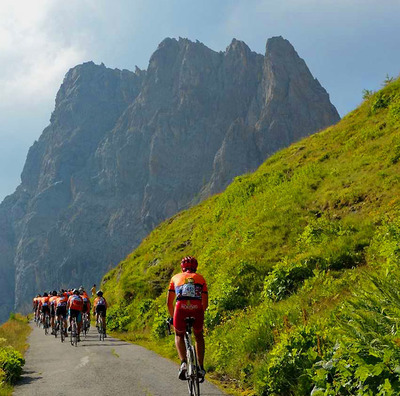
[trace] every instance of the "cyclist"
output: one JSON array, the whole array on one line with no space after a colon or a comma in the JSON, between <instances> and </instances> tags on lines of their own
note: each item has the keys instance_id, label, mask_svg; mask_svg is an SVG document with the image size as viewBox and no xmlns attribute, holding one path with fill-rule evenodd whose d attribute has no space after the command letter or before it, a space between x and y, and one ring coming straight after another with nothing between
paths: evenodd
<instances>
[{"instance_id":1,"label":"cyclist","mask_svg":"<svg viewBox=\"0 0 400 396\"><path fill-rule=\"evenodd\" d=\"M55 302L57 299L57 291L53 290L51 294L51 297L49 298L50 312L51 327L52 329L51 334L54 334L55 322Z\"/></svg>"},{"instance_id":2,"label":"cyclist","mask_svg":"<svg viewBox=\"0 0 400 396\"><path fill-rule=\"evenodd\" d=\"M102 318L104 335L106 338L106 318L107 302L105 298L103 297L103 293L100 289L97 293L97 296L93 304L93 316L96 312L96 328L99 315L101 315Z\"/></svg>"},{"instance_id":3,"label":"cyclist","mask_svg":"<svg viewBox=\"0 0 400 396\"><path fill-rule=\"evenodd\" d=\"M39 303L38 308L39 312L43 314L42 321L43 327L45 324L45 320L46 312L49 316L50 314L49 301L49 297L47 292L44 292L42 297L39 299Z\"/></svg>"},{"instance_id":4,"label":"cyclist","mask_svg":"<svg viewBox=\"0 0 400 396\"><path fill-rule=\"evenodd\" d=\"M38 309L39 301L41 297L41 296L39 293L33 300L33 309L35 317L34 316L34 320L36 323L39 319Z\"/></svg>"},{"instance_id":5,"label":"cyclist","mask_svg":"<svg viewBox=\"0 0 400 396\"><path fill-rule=\"evenodd\" d=\"M205 375L204 364L205 345L203 333L204 313L208 305L208 292L205 279L200 274L196 273L198 265L198 263L195 257L188 256L181 259L181 266L182 272L177 274L172 277L168 291L167 302L168 310L173 320L173 325L175 329L175 343L181 363L178 376L182 380L186 380L186 349L184 340L184 336L186 328L185 318L194 316L195 320L193 327L196 343L196 350L200 367L198 374L203 379ZM173 304L176 297L176 305Z\"/></svg>"},{"instance_id":6,"label":"cyclist","mask_svg":"<svg viewBox=\"0 0 400 396\"><path fill-rule=\"evenodd\" d=\"M55 305L55 313L58 321L59 321L63 318L64 323L65 335L67 338L67 308L68 296L64 293L61 291L57 293L57 298L54 305Z\"/></svg>"},{"instance_id":7,"label":"cyclist","mask_svg":"<svg viewBox=\"0 0 400 396\"><path fill-rule=\"evenodd\" d=\"M80 334L82 321L82 317L83 301L79 294L79 290L78 289L74 289L72 294L68 299L67 305L69 317L69 326L68 330L71 331L71 320L73 317L76 318L78 334L78 341L80 341Z\"/></svg>"},{"instance_id":8,"label":"cyclist","mask_svg":"<svg viewBox=\"0 0 400 396\"><path fill-rule=\"evenodd\" d=\"M82 314L87 314L88 320L87 325L87 329L91 328L90 327L90 310L91 306L90 299L83 287L81 286L79 290L80 291L80 295L83 300L83 305Z\"/></svg>"}]
</instances>

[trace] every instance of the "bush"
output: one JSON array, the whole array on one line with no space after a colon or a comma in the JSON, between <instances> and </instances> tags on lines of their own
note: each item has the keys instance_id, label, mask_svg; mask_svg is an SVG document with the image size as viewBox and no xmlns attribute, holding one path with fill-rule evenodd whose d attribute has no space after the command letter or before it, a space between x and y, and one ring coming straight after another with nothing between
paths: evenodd
<instances>
[{"instance_id":1,"label":"bush","mask_svg":"<svg viewBox=\"0 0 400 396\"><path fill-rule=\"evenodd\" d=\"M312 381L309 371L315 363L321 360L318 353L319 345L319 338L314 327L306 326L300 326L294 331L283 335L279 343L270 353L268 363L259 369L256 382L256 388L259 395L274 395L278 396L297 395L309 395L312 388Z\"/></svg>"},{"instance_id":2,"label":"bush","mask_svg":"<svg viewBox=\"0 0 400 396\"><path fill-rule=\"evenodd\" d=\"M400 395L400 359L398 322L400 317L400 279L399 274L391 273L387 276L377 277L370 276L369 281L345 306L336 319L340 329L339 335L340 341L324 358L324 360L316 363L313 368L314 373L313 378L315 385L313 395Z\"/></svg>"},{"instance_id":3,"label":"bush","mask_svg":"<svg viewBox=\"0 0 400 396\"><path fill-rule=\"evenodd\" d=\"M25 363L25 361L22 356L23 355L11 347L0 347L0 372L6 382L10 384L14 384L19 377L20 377L22 372L22 368Z\"/></svg>"},{"instance_id":4,"label":"bush","mask_svg":"<svg viewBox=\"0 0 400 396\"><path fill-rule=\"evenodd\" d=\"M121 303L119 304L113 304L107 311L106 321L107 323L107 329L111 331L127 331L127 326L132 320L127 311L127 307L126 303Z\"/></svg>"},{"instance_id":5,"label":"bush","mask_svg":"<svg viewBox=\"0 0 400 396\"><path fill-rule=\"evenodd\" d=\"M374 102L373 103L371 108L372 112L376 112L377 110L386 108L389 106L391 99L389 95L382 93L384 92L379 92L376 97Z\"/></svg>"},{"instance_id":6,"label":"bush","mask_svg":"<svg viewBox=\"0 0 400 396\"><path fill-rule=\"evenodd\" d=\"M155 314L151 331L152 336L156 339L166 338L168 326L167 325L166 320L169 316L166 306L163 305L162 307L158 307L158 309Z\"/></svg>"},{"instance_id":7,"label":"bush","mask_svg":"<svg viewBox=\"0 0 400 396\"><path fill-rule=\"evenodd\" d=\"M298 287L303 284L304 280L313 276L313 270L315 267L315 260L305 260L301 262L289 262L286 259L276 266L272 272L265 278L263 296L274 301L279 301L296 291Z\"/></svg>"}]
</instances>

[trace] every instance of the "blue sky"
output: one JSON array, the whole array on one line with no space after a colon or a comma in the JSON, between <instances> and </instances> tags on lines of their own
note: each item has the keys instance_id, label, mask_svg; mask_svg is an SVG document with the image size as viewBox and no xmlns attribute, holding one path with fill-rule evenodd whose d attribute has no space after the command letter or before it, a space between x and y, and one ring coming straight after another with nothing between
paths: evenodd
<instances>
[{"instance_id":1,"label":"blue sky","mask_svg":"<svg viewBox=\"0 0 400 396\"><path fill-rule=\"evenodd\" d=\"M342 116L356 107L361 101L363 89L379 89L386 75L398 76L400 72L400 24L397 19L400 14L400 0L392 0L220 0L1 0L0 5L0 201L7 195L12 193L20 181L20 175L29 147L47 125L54 106L55 96L66 72L75 65L90 60L114 68L134 70L135 65L145 69L151 55L165 37L186 37L192 40L198 40L216 51L224 50L233 38L245 41L253 51L264 53L267 38L280 35L289 40L330 95L332 101Z\"/></svg>"}]
</instances>

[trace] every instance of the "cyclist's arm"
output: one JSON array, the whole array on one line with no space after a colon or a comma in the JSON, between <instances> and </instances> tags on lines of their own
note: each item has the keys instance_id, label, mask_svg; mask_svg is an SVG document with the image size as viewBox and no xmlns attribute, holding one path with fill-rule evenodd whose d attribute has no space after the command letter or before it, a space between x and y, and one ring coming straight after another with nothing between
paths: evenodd
<instances>
[{"instance_id":1,"label":"cyclist's arm","mask_svg":"<svg viewBox=\"0 0 400 396\"><path fill-rule=\"evenodd\" d=\"M202 304L204 311L207 309L208 305L208 292L204 292L203 290L202 295Z\"/></svg>"},{"instance_id":2,"label":"cyclist's arm","mask_svg":"<svg viewBox=\"0 0 400 396\"><path fill-rule=\"evenodd\" d=\"M172 318L174 315L174 308L175 292L174 290L170 290L168 291L167 300L167 304L169 313Z\"/></svg>"}]
</instances>

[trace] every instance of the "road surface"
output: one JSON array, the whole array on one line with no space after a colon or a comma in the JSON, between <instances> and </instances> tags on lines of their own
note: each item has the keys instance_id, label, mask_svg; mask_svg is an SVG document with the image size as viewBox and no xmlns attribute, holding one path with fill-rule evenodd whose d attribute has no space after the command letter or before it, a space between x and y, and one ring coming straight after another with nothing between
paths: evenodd
<instances>
[{"instance_id":1,"label":"road surface","mask_svg":"<svg viewBox=\"0 0 400 396\"><path fill-rule=\"evenodd\" d=\"M22 378L15 387L14 396L78 396L82 395L109 396L121 396L125 395L134 396L188 396L186 381L178 380L178 365L142 347L124 342L114 338L107 338L103 341L99 341L95 327L91 327L90 331L86 338L76 347L71 346L68 338L62 345L59 338L50 335L44 336L44 330L33 325L33 330L28 340L30 346L25 356L26 361ZM224 395L220 390L208 382L204 382L201 386L201 395Z\"/></svg>"}]
</instances>

